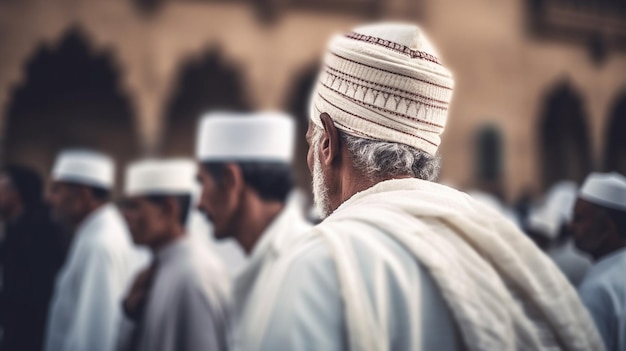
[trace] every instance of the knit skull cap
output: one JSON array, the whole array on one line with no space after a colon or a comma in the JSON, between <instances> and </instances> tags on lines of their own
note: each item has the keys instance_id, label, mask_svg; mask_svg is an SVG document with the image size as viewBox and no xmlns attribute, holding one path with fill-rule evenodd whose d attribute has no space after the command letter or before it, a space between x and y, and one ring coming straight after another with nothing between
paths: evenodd
<instances>
[{"instance_id":1,"label":"knit skull cap","mask_svg":"<svg viewBox=\"0 0 626 351\"><path fill-rule=\"evenodd\" d=\"M329 114L337 128L347 134L363 138L405 144L434 156L441 141L440 136L444 130L454 83L450 71L442 65L434 49L420 28L412 24L382 23L359 27L344 35L335 35L329 42L317 83L311 97L310 114L313 123L322 128L320 114L325 112Z\"/></svg>"}]
</instances>

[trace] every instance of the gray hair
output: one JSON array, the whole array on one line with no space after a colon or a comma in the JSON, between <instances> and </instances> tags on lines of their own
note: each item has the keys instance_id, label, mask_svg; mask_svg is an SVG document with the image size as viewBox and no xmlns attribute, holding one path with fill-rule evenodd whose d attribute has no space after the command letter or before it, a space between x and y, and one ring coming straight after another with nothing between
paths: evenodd
<instances>
[{"instance_id":1,"label":"gray hair","mask_svg":"<svg viewBox=\"0 0 626 351\"><path fill-rule=\"evenodd\" d=\"M367 139L346 134L340 131L340 135L352 157L354 167L371 180L380 176L391 177L404 176L408 175L412 177L428 181L436 181L439 175L440 167L440 157L431 155L423 151L404 144L375 140ZM316 126L314 130L313 138L314 142L320 139L324 130Z\"/></svg>"}]
</instances>

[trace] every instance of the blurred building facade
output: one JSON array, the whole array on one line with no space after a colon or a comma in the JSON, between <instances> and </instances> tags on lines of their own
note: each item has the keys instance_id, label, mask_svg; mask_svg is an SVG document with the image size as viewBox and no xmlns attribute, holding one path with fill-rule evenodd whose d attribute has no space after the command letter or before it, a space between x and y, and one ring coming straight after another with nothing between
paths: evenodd
<instances>
[{"instance_id":1,"label":"blurred building facade","mask_svg":"<svg viewBox=\"0 0 626 351\"><path fill-rule=\"evenodd\" d=\"M540 191L561 178L581 181L590 170L618 170L626 174L626 7L621 1L525 0L494 1L412 0L259 0L253 1L181 0L0 0L0 128L2 161L28 163L46 173L57 150L72 146L95 147L111 153L123 162L145 155L192 155L196 121L202 112L212 109L283 109L294 113L299 123L297 174L300 185L308 187L309 180L306 159L307 100L321 54L330 35L372 20L418 21L433 40L443 61L454 71L456 85L449 120L440 151L443 158L442 181L461 187L488 189L510 200L529 190Z\"/></svg>"}]
</instances>

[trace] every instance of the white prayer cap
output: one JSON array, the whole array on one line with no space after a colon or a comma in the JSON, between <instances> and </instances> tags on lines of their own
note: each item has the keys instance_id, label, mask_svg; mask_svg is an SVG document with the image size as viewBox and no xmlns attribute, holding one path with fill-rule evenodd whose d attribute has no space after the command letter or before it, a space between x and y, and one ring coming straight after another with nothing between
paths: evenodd
<instances>
[{"instance_id":1,"label":"white prayer cap","mask_svg":"<svg viewBox=\"0 0 626 351\"><path fill-rule=\"evenodd\" d=\"M247 114L228 112L212 112L205 115L201 120L197 140L196 157L200 162L209 161L269 161L291 163L294 151L295 125L293 119L281 112L260 112Z\"/></svg>"},{"instance_id":2,"label":"white prayer cap","mask_svg":"<svg viewBox=\"0 0 626 351\"><path fill-rule=\"evenodd\" d=\"M196 175L196 163L188 159L178 159L158 160L155 159L138 161L128 166L126 171L125 196L152 195L166 195L187 194L192 195L197 188Z\"/></svg>"},{"instance_id":3,"label":"white prayer cap","mask_svg":"<svg viewBox=\"0 0 626 351\"><path fill-rule=\"evenodd\" d=\"M337 128L350 135L364 138L405 144L432 155L436 154L446 122L454 83L450 71L441 64L432 46L422 30L416 25L392 23L378 23L357 28L347 35L337 35L330 39L316 86L311 97L310 118L318 127L322 127L320 113L328 113Z\"/></svg>"},{"instance_id":4,"label":"white prayer cap","mask_svg":"<svg viewBox=\"0 0 626 351\"><path fill-rule=\"evenodd\" d=\"M56 181L62 181L75 183L107 189L111 189L114 185L115 171L114 161L107 155L94 151L77 149L63 151L58 155L52 170L52 179Z\"/></svg>"},{"instance_id":5,"label":"white prayer cap","mask_svg":"<svg viewBox=\"0 0 626 351\"><path fill-rule=\"evenodd\" d=\"M554 185L547 194L543 203L532 209L528 219L528 224L529 228L533 229L551 239L555 239L559 233L563 223L570 221L577 195L577 187L575 183L570 181L563 181Z\"/></svg>"},{"instance_id":6,"label":"white prayer cap","mask_svg":"<svg viewBox=\"0 0 626 351\"><path fill-rule=\"evenodd\" d=\"M618 173L613 172L611 173L591 173L586 179L581 189L579 196L582 199L600 206L622 211L626 211L626 178Z\"/></svg>"}]
</instances>

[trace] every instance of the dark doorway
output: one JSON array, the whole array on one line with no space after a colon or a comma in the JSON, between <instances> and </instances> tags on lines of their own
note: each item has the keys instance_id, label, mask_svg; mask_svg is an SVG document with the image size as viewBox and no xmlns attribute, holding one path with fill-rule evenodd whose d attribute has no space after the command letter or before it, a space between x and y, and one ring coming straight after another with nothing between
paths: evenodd
<instances>
[{"instance_id":1,"label":"dark doorway","mask_svg":"<svg viewBox=\"0 0 626 351\"><path fill-rule=\"evenodd\" d=\"M202 114L212 110L249 111L250 107L244 95L243 83L240 77L238 68L222 58L218 50L211 50L199 58L189 61L181 67L175 87L174 94L167 105L162 147L163 154L167 156L185 156L189 157L193 155L196 136L197 123Z\"/></svg>"},{"instance_id":2,"label":"dark doorway","mask_svg":"<svg viewBox=\"0 0 626 351\"><path fill-rule=\"evenodd\" d=\"M121 166L135 156L137 151L133 113L129 101L121 92L119 86L119 70L115 66L109 53L93 53L89 46L87 36L76 27L66 33L61 41L54 47L43 45L37 50L25 67L25 81L14 89L7 112L6 141L6 161L31 165L44 174L48 174L57 153L64 148L84 147L103 151L116 158L119 176Z\"/></svg>"},{"instance_id":3,"label":"dark doorway","mask_svg":"<svg viewBox=\"0 0 626 351\"><path fill-rule=\"evenodd\" d=\"M500 129L496 126L491 124L487 124L480 127L476 134L475 143L477 152L476 155L475 176L477 180L477 185L478 189L497 195L501 199L504 191L502 181L503 159L503 138Z\"/></svg>"},{"instance_id":4,"label":"dark doorway","mask_svg":"<svg viewBox=\"0 0 626 351\"><path fill-rule=\"evenodd\" d=\"M572 180L580 184L593 168L591 156L586 113L584 103L580 96L567 81L559 84L546 95L539 127L539 149L544 189L548 188L555 183L561 180Z\"/></svg>"},{"instance_id":5,"label":"dark doorway","mask_svg":"<svg viewBox=\"0 0 626 351\"><path fill-rule=\"evenodd\" d=\"M622 175L626 175L626 89L616 100L613 106L609 120L608 128L606 132L606 138L607 142L605 148L604 167L605 171L615 171L621 173Z\"/></svg>"}]
</instances>

